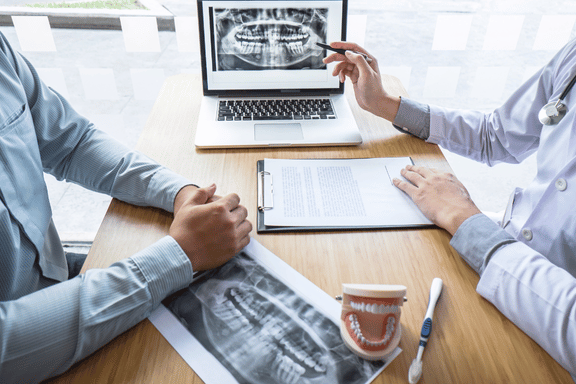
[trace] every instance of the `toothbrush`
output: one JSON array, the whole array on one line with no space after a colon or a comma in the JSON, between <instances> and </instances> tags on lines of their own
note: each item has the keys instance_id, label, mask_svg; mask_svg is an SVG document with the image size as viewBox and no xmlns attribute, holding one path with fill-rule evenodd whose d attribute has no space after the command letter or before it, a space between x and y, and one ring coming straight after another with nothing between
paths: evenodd
<instances>
[{"instance_id":1,"label":"toothbrush","mask_svg":"<svg viewBox=\"0 0 576 384\"><path fill-rule=\"evenodd\" d=\"M441 293L442 292L443 282L440 278L434 278L431 286L428 307L425 316L421 331L421 336L417 356L413 361L409 369L408 375L409 383L414 384L418 382L422 374L422 356L426 345L431 333L433 313Z\"/></svg>"}]
</instances>

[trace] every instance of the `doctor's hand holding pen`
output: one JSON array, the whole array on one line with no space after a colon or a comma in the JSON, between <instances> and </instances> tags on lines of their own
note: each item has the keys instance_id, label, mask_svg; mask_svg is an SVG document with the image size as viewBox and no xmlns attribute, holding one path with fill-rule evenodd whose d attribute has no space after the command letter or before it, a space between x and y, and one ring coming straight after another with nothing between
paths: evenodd
<instances>
[{"instance_id":1,"label":"doctor's hand holding pen","mask_svg":"<svg viewBox=\"0 0 576 384\"><path fill-rule=\"evenodd\" d=\"M323 59L324 63L339 62L334 68L333 72L333 76L338 76L342 84L345 80L346 76L349 77L353 85L356 99L360 107L368 111L389 121L393 121L400 105L400 98L389 95L383 88L377 60L364 49L355 43L345 42L332 42L330 46L337 49L346 49L345 54L338 53L334 53ZM367 60L364 55L371 60Z\"/></svg>"},{"instance_id":2,"label":"doctor's hand holding pen","mask_svg":"<svg viewBox=\"0 0 576 384\"><path fill-rule=\"evenodd\" d=\"M453 175L424 167L408 166L400 172L406 180L394 179L394 185L404 192L409 195L425 216L439 226L445 229L453 235L462 223L468 218L481 212L471 199L469 193L459 180ZM393 123L400 107L400 98L392 96L384 90L377 60L364 49L355 43L343 42L334 42L329 45L336 49L345 49L345 54L334 53L324 59L324 63L338 62L333 70L333 76L338 76L342 83L348 76L353 84L356 99L360 107Z\"/></svg>"}]
</instances>

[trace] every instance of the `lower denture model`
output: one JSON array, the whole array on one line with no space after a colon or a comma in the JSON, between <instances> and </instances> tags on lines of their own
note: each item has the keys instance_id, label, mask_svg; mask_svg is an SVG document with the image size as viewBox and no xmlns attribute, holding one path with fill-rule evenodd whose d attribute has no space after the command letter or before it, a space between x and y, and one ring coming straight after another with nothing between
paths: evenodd
<instances>
[{"instance_id":1,"label":"lower denture model","mask_svg":"<svg viewBox=\"0 0 576 384\"><path fill-rule=\"evenodd\" d=\"M402 306L406 295L406 287L401 285L347 284L343 284L341 323L340 329L343 340L352 352L365 359L372 360L379 360L384 359L394 351L400 341L401 333L400 315Z\"/></svg>"}]
</instances>

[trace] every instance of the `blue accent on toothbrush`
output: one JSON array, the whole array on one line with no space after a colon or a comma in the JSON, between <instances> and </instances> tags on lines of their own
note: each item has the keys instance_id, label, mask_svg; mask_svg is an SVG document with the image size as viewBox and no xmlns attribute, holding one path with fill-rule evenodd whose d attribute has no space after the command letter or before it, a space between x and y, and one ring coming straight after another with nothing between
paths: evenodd
<instances>
[{"instance_id":1,"label":"blue accent on toothbrush","mask_svg":"<svg viewBox=\"0 0 576 384\"><path fill-rule=\"evenodd\" d=\"M430 336L432 327L432 319L430 318L426 318L423 323L421 331L421 337L427 338Z\"/></svg>"}]
</instances>

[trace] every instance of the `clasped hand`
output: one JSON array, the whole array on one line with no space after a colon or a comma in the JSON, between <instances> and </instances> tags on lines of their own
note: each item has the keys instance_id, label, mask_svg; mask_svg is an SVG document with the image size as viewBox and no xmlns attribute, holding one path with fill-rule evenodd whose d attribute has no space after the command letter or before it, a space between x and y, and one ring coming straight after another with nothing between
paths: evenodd
<instances>
[{"instance_id":1,"label":"clasped hand","mask_svg":"<svg viewBox=\"0 0 576 384\"><path fill-rule=\"evenodd\" d=\"M247 209L240 204L240 198L235 194L231 194L221 197L215 195L216 185L204 188L187 187L180 191L175 202L174 220L170 228L169 233L177 242L188 256L195 271L214 268L224 264L248 244L250 240L249 234L252 229L252 224L247 220Z\"/></svg>"}]
</instances>

